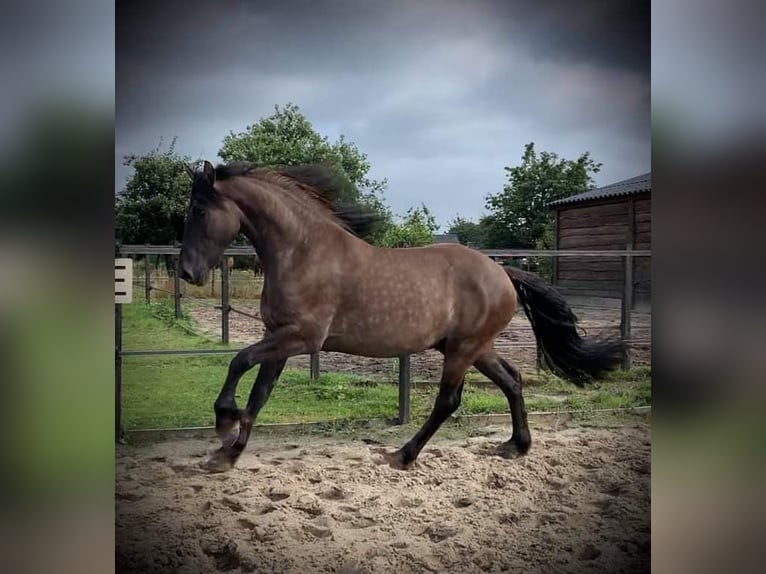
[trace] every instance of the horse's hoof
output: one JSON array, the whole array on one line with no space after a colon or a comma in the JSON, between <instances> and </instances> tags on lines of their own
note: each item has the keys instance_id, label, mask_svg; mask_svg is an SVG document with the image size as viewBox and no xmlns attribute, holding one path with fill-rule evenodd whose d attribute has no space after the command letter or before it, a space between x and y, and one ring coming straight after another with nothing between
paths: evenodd
<instances>
[{"instance_id":1,"label":"horse's hoof","mask_svg":"<svg viewBox=\"0 0 766 574\"><path fill-rule=\"evenodd\" d=\"M517 436L515 435L511 437L510 441L514 444L517 451L520 456L526 455L529 451L531 447L532 442L530 434L527 430L526 432L522 432Z\"/></svg>"},{"instance_id":2,"label":"horse's hoof","mask_svg":"<svg viewBox=\"0 0 766 574\"><path fill-rule=\"evenodd\" d=\"M216 432L223 445L223 448L229 448L238 440L240 432L240 421L236 420L224 426L217 428Z\"/></svg>"},{"instance_id":3,"label":"horse's hoof","mask_svg":"<svg viewBox=\"0 0 766 574\"><path fill-rule=\"evenodd\" d=\"M383 460L393 468L399 470L409 470L411 467L414 461L405 462L402 455L399 450L394 452L383 452L382 454Z\"/></svg>"},{"instance_id":4,"label":"horse's hoof","mask_svg":"<svg viewBox=\"0 0 766 574\"><path fill-rule=\"evenodd\" d=\"M507 459L511 459L518 458L525 455L528 451L531 445L529 442L520 442L512 438L512 439L497 446L496 450L496 454L501 457Z\"/></svg>"},{"instance_id":5,"label":"horse's hoof","mask_svg":"<svg viewBox=\"0 0 766 574\"><path fill-rule=\"evenodd\" d=\"M202 468L213 473L222 473L231 470L234 466L235 461L230 458L226 453L222 447L216 451L210 456L208 460L201 463Z\"/></svg>"}]
</instances>

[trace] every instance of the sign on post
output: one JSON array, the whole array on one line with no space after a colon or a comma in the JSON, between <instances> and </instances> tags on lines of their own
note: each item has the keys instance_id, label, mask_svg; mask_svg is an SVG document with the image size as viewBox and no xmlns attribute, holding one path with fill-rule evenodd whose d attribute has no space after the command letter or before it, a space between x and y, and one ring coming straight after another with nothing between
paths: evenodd
<instances>
[{"instance_id":1,"label":"sign on post","mask_svg":"<svg viewBox=\"0 0 766 574\"><path fill-rule=\"evenodd\" d=\"M114 277L115 297L115 304L131 303L133 291L133 262L131 258L115 258L115 273Z\"/></svg>"}]
</instances>

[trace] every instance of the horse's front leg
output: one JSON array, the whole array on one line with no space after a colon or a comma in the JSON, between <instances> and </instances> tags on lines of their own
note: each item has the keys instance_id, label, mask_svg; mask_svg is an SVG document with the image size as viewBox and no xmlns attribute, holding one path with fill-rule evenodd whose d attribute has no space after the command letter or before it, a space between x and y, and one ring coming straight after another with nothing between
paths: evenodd
<instances>
[{"instance_id":1,"label":"horse's front leg","mask_svg":"<svg viewBox=\"0 0 766 574\"><path fill-rule=\"evenodd\" d=\"M305 336L295 326L286 326L268 333L264 339L258 343L241 350L231 361L225 383L214 405L216 416L216 430L224 445L208 462L208 467L212 470L224 470L233 466L247 441L252 425L253 417L266 401L288 357L319 351L321 342ZM263 364L252 390L247 410L243 411L237 408L235 401L236 388L242 376L257 364Z\"/></svg>"},{"instance_id":2,"label":"horse's front leg","mask_svg":"<svg viewBox=\"0 0 766 574\"><path fill-rule=\"evenodd\" d=\"M209 470L224 471L233 467L247 444L249 438L258 413L266 403L286 363L286 359L275 360L262 362L248 401L246 410L238 412L238 419L237 432L224 441L224 446L220 448L208 462Z\"/></svg>"}]
</instances>

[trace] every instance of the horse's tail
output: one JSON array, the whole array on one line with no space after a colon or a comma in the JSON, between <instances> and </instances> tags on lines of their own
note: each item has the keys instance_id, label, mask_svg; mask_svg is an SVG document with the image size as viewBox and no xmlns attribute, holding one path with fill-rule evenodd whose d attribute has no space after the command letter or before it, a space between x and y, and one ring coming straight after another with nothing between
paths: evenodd
<instances>
[{"instance_id":1,"label":"horse's tail","mask_svg":"<svg viewBox=\"0 0 766 574\"><path fill-rule=\"evenodd\" d=\"M581 337L577 330L577 318L561 294L552 286L547 284L538 276L516 268L506 267L506 271L518 294L518 298L530 322L536 338L548 365L554 373L573 382L579 386L591 378L597 378L605 372L613 369L620 363L624 344L619 340L606 340L589 337Z\"/></svg>"}]
</instances>

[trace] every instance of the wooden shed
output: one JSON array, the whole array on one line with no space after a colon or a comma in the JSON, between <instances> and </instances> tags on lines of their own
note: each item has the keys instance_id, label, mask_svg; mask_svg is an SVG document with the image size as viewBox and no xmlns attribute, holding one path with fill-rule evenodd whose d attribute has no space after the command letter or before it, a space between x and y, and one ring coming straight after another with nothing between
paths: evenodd
<instances>
[{"instance_id":1,"label":"wooden shed","mask_svg":"<svg viewBox=\"0 0 766 574\"><path fill-rule=\"evenodd\" d=\"M458 238L457 234L449 233L444 234L435 234L433 237L433 243L452 243L459 244L460 242Z\"/></svg>"},{"instance_id":2,"label":"wooden shed","mask_svg":"<svg viewBox=\"0 0 766 574\"><path fill-rule=\"evenodd\" d=\"M555 211L554 237L556 250L624 250L631 242L635 250L651 250L651 172L638 176L550 203L549 207ZM558 257L553 267L553 281L568 298L589 300L595 298L621 299L623 291L625 272L625 259L621 257L568 257ZM634 257L633 262L633 300L635 306L647 307L651 300L651 257Z\"/></svg>"}]
</instances>

